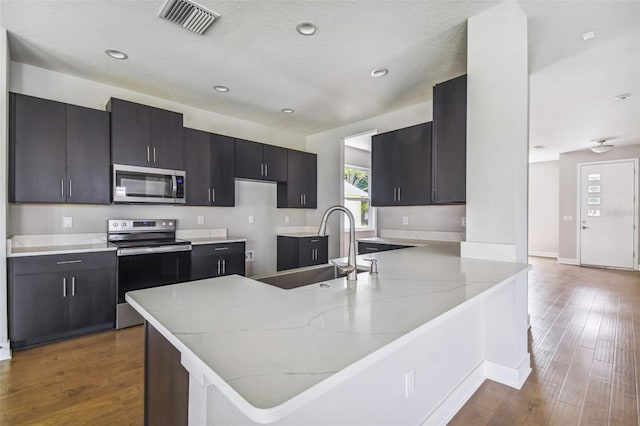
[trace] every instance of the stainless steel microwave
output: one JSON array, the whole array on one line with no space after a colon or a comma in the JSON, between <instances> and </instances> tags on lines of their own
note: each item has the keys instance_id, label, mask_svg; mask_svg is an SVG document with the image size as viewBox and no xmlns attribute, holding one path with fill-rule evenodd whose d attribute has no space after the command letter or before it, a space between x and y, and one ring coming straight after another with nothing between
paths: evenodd
<instances>
[{"instance_id":1,"label":"stainless steel microwave","mask_svg":"<svg viewBox=\"0 0 640 426\"><path fill-rule=\"evenodd\" d=\"M185 188L186 172L173 170L124 165L113 164L113 202L118 203L140 203L163 204L185 204Z\"/></svg>"}]
</instances>

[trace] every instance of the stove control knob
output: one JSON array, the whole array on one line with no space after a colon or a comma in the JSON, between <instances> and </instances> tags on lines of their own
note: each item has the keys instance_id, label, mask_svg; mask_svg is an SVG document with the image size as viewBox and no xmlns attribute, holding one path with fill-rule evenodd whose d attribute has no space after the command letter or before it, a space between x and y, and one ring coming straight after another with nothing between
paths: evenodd
<instances>
[{"instance_id":1,"label":"stove control knob","mask_svg":"<svg viewBox=\"0 0 640 426\"><path fill-rule=\"evenodd\" d=\"M162 222L162 226L166 226L166 222Z\"/></svg>"},{"instance_id":2,"label":"stove control knob","mask_svg":"<svg viewBox=\"0 0 640 426\"><path fill-rule=\"evenodd\" d=\"M111 225L114 227L118 227L118 223L116 222Z\"/></svg>"},{"instance_id":3,"label":"stove control knob","mask_svg":"<svg viewBox=\"0 0 640 426\"><path fill-rule=\"evenodd\" d=\"M169 222L169 226L172 226L173 224L173 222Z\"/></svg>"},{"instance_id":4,"label":"stove control knob","mask_svg":"<svg viewBox=\"0 0 640 426\"><path fill-rule=\"evenodd\" d=\"M120 226L125 227L126 225L126 223L125 222L121 222L120 225Z\"/></svg>"}]
</instances>

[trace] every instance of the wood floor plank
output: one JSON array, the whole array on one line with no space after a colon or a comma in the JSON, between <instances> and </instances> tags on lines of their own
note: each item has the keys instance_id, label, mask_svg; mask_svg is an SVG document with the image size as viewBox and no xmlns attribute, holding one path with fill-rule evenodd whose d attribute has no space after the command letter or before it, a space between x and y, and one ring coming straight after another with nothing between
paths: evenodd
<instances>
[{"instance_id":1,"label":"wood floor plank","mask_svg":"<svg viewBox=\"0 0 640 426\"><path fill-rule=\"evenodd\" d=\"M607 424L609 417L609 405L611 389L611 382L591 377L589 379L579 423L582 426L601 426Z\"/></svg>"}]
</instances>

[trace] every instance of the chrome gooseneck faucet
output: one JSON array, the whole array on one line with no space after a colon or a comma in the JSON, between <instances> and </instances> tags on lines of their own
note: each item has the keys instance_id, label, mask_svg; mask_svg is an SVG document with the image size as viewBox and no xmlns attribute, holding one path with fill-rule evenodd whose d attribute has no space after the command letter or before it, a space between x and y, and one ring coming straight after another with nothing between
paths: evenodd
<instances>
[{"instance_id":1,"label":"chrome gooseneck faucet","mask_svg":"<svg viewBox=\"0 0 640 426\"><path fill-rule=\"evenodd\" d=\"M346 267L338 267L342 273L347 273L347 282L357 282L356 250L355 245L355 220L353 215L346 207L339 205L335 205L326 210L322 218L318 233L321 237L326 235L326 230L328 217L335 211L341 211L346 214L349 220L349 225L350 229L349 236L348 262Z\"/></svg>"}]
</instances>

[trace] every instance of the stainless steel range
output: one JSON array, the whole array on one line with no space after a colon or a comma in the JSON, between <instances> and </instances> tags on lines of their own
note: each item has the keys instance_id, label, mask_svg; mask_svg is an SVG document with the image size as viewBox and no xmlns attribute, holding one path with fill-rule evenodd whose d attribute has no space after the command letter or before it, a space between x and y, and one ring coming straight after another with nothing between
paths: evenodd
<instances>
[{"instance_id":1,"label":"stainless steel range","mask_svg":"<svg viewBox=\"0 0 640 426\"><path fill-rule=\"evenodd\" d=\"M143 319L125 302L125 292L188 281L191 273L191 242L175 239L176 219L123 220L108 220L108 241L117 246L118 274L118 296L116 316L116 328L122 328L143 323Z\"/></svg>"}]
</instances>

